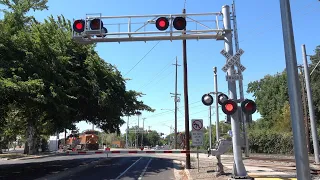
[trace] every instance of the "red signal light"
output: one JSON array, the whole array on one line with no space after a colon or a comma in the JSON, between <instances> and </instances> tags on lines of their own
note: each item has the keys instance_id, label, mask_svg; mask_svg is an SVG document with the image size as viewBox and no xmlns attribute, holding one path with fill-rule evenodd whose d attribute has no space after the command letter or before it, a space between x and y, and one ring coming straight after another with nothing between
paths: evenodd
<instances>
[{"instance_id":1,"label":"red signal light","mask_svg":"<svg viewBox=\"0 0 320 180\"><path fill-rule=\"evenodd\" d=\"M237 110L238 107L236 102L232 100L227 100L223 102L221 106L222 106L222 110L225 114L229 115L233 115Z\"/></svg>"},{"instance_id":2,"label":"red signal light","mask_svg":"<svg viewBox=\"0 0 320 180\"><path fill-rule=\"evenodd\" d=\"M90 26L91 30L100 30L103 26L103 22L99 19L94 19L90 21Z\"/></svg>"},{"instance_id":3,"label":"red signal light","mask_svg":"<svg viewBox=\"0 0 320 180\"><path fill-rule=\"evenodd\" d=\"M80 33L84 31L85 27L85 21L83 20L76 20L75 22L74 20L73 26L73 30L78 33Z\"/></svg>"},{"instance_id":4,"label":"red signal light","mask_svg":"<svg viewBox=\"0 0 320 180\"><path fill-rule=\"evenodd\" d=\"M247 99L241 103L241 108L244 113L248 115L250 115L256 112L256 103L254 101Z\"/></svg>"},{"instance_id":5,"label":"red signal light","mask_svg":"<svg viewBox=\"0 0 320 180\"><path fill-rule=\"evenodd\" d=\"M173 25L176 30L184 30L185 28L187 23L185 18L183 17L176 17L173 22Z\"/></svg>"},{"instance_id":6,"label":"red signal light","mask_svg":"<svg viewBox=\"0 0 320 180\"><path fill-rule=\"evenodd\" d=\"M156 21L156 28L161 31L162 31L166 30L169 26L169 20L165 17L159 17Z\"/></svg>"}]
</instances>

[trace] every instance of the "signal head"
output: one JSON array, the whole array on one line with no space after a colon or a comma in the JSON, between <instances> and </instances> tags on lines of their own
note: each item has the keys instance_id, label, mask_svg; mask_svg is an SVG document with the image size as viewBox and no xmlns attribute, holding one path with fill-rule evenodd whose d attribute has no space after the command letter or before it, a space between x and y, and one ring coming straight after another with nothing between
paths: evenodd
<instances>
[{"instance_id":1,"label":"signal head","mask_svg":"<svg viewBox=\"0 0 320 180\"><path fill-rule=\"evenodd\" d=\"M165 31L169 26L169 22L168 18L164 17L159 17L156 21L156 28L161 31Z\"/></svg>"},{"instance_id":2,"label":"signal head","mask_svg":"<svg viewBox=\"0 0 320 180\"><path fill-rule=\"evenodd\" d=\"M173 22L173 25L176 30L184 30L186 26L187 22L186 24L186 19L183 17L176 17Z\"/></svg>"},{"instance_id":3,"label":"signal head","mask_svg":"<svg viewBox=\"0 0 320 180\"><path fill-rule=\"evenodd\" d=\"M227 100L223 102L221 106L222 106L222 110L225 114L229 115L233 115L237 110L238 107L236 102L232 100Z\"/></svg>"},{"instance_id":4,"label":"signal head","mask_svg":"<svg viewBox=\"0 0 320 180\"><path fill-rule=\"evenodd\" d=\"M224 102L230 98L225 94L221 93L218 95L218 102L221 106L223 103Z\"/></svg>"},{"instance_id":5,"label":"signal head","mask_svg":"<svg viewBox=\"0 0 320 180\"><path fill-rule=\"evenodd\" d=\"M213 97L209 94L204 94L202 97L202 103L207 106L209 106L213 104Z\"/></svg>"},{"instance_id":6,"label":"signal head","mask_svg":"<svg viewBox=\"0 0 320 180\"><path fill-rule=\"evenodd\" d=\"M80 33L84 31L85 27L85 21L81 19L82 20L75 20L73 24L73 30L78 33Z\"/></svg>"},{"instance_id":7,"label":"signal head","mask_svg":"<svg viewBox=\"0 0 320 180\"><path fill-rule=\"evenodd\" d=\"M90 23L90 29L93 30L100 30L103 26L103 22L101 20L96 18L96 19L91 20Z\"/></svg>"},{"instance_id":8,"label":"signal head","mask_svg":"<svg viewBox=\"0 0 320 180\"><path fill-rule=\"evenodd\" d=\"M241 108L244 113L248 115L250 115L256 112L256 103L254 101L247 99L241 103Z\"/></svg>"},{"instance_id":9,"label":"signal head","mask_svg":"<svg viewBox=\"0 0 320 180\"><path fill-rule=\"evenodd\" d=\"M102 36L105 37L107 36L105 35L109 32L108 31L105 27L102 27L102 33L106 33L104 35L100 36L102 35L97 35L97 37L102 37Z\"/></svg>"}]
</instances>

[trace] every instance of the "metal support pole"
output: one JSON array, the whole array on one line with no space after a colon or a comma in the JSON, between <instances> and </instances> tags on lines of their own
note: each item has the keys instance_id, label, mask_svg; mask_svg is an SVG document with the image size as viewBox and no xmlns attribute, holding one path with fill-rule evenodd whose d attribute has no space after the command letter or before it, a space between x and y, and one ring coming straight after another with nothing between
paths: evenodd
<instances>
[{"instance_id":1,"label":"metal support pole","mask_svg":"<svg viewBox=\"0 0 320 180\"><path fill-rule=\"evenodd\" d=\"M296 162L297 179L302 180L310 180L310 169L307 152L305 138L305 132L303 122L303 113L301 103L301 92L300 85L298 80L297 63L292 22L290 6L290 0L280 0L280 7L281 13L282 27L284 46L286 63L286 67L288 84L288 91L289 95L290 109L292 124L294 143L294 150Z\"/></svg>"},{"instance_id":2,"label":"metal support pole","mask_svg":"<svg viewBox=\"0 0 320 180\"><path fill-rule=\"evenodd\" d=\"M318 139L316 123L314 109L312 98L312 95L310 83L310 78L308 66L306 51L304 43L302 46L302 53L304 65L305 78L307 95L308 105L309 106L310 120L312 136L313 144L314 149L315 163L319 164L319 150Z\"/></svg>"},{"instance_id":3,"label":"metal support pole","mask_svg":"<svg viewBox=\"0 0 320 180\"><path fill-rule=\"evenodd\" d=\"M129 115L127 116L128 120L127 118L127 124L126 137L126 147L128 150L128 140L129 126Z\"/></svg>"},{"instance_id":4,"label":"metal support pole","mask_svg":"<svg viewBox=\"0 0 320 180\"><path fill-rule=\"evenodd\" d=\"M303 66L298 66L300 70L301 78L301 86L302 96L302 100L303 106L305 127L306 135L307 149L309 153L311 152L310 149L311 151L310 144L309 131L308 114L307 109L306 98L305 83L304 83L305 81L303 77Z\"/></svg>"},{"instance_id":5,"label":"metal support pole","mask_svg":"<svg viewBox=\"0 0 320 180\"><path fill-rule=\"evenodd\" d=\"M139 117L140 117L138 114L138 125L137 138L136 148L138 148L139 140L140 128L139 121Z\"/></svg>"},{"instance_id":6,"label":"metal support pole","mask_svg":"<svg viewBox=\"0 0 320 180\"><path fill-rule=\"evenodd\" d=\"M249 143L247 135L247 120L245 115L240 108L239 111L241 111L241 116L240 116L242 124L243 124L243 135L245 147L245 157L249 157ZM235 50L238 51L239 49L239 44L238 35L237 24L235 6L235 1L233 1L232 11L233 15L234 36L235 42ZM244 100L243 82L240 78L239 83L239 91L240 99ZM242 73L238 68L238 74L241 75ZM239 64L240 62L240 57L239 59Z\"/></svg>"},{"instance_id":7,"label":"metal support pole","mask_svg":"<svg viewBox=\"0 0 320 180\"><path fill-rule=\"evenodd\" d=\"M233 136L232 139L233 145L234 163L234 175L237 176L247 176L247 173L244 165L242 159L241 147L240 142L240 130L238 117L236 113L231 116L231 128ZM226 29L231 29L230 6L226 5L222 7L223 21L225 30ZM225 32L225 51L229 53L231 55L233 55L232 36L232 32ZM228 81L229 98L235 100L237 100L237 96L236 85L235 81ZM234 65L233 65L228 69L227 74L230 75L234 75Z\"/></svg>"},{"instance_id":8,"label":"metal support pole","mask_svg":"<svg viewBox=\"0 0 320 180\"><path fill-rule=\"evenodd\" d=\"M213 107L209 106L209 146L211 150L212 148L212 118L211 113L212 115L211 108Z\"/></svg>"},{"instance_id":9,"label":"metal support pole","mask_svg":"<svg viewBox=\"0 0 320 180\"><path fill-rule=\"evenodd\" d=\"M218 94L218 88L217 71L217 67L214 67L213 69L214 73L214 77L215 95L215 103L216 119L216 142L219 142L220 136L219 119L219 111ZM222 166L221 160L221 156L219 155L216 156L217 160L217 172L222 173L224 173L223 164Z\"/></svg>"},{"instance_id":10,"label":"metal support pole","mask_svg":"<svg viewBox=\"0 0 320 180\"><path fill-rule=\"evenodd\" d=\"M188 85L187 66L187 55L186 44L186 40L183 40L183 63L184 81L184 95L185 113L185 138L186 150L188 151L190 150L189 129L189 110L188 91ZM186 169L191 169L190 154L191 153L186 153ZM184 36L186 33L186 29L185 27L183 34ZM184 10L183 8L183 14L187 13L186 12L185 8Z\"/></svg>"},{"instance_id":11,"label":"metal support pole","mask_svg":"<svg viewBox=\"0 0 320 180\"><path fill-rule=\"evenodd\" d=\"M172 65L175 65L175 91L174 95L175 109L175 123L174 134L175 132L174 136L175 140L174 138L174 148L177 149L177 113L178 109L177 104L178 97L176 96L178 96L177 91L177 85L178 69L178 65L179 67L177 60L177 56L176 59L176 63Z\"/></svg>"},{"instance_id":12,"label":"metal support pole","mask_svg":"<svg viewBox=\"0 0 320 180\"><path fill-rule=\"evenodd\" d=\"M144 135L144 122L146 118L142 118L143 122L143 129L142 134L141 147L143 147Z\"/></svg>"},{"instance_id":13,"label":"metal support pole","mask_svg":"<svg viewBox=\"0 0 320 180\"><path fill-rule=\"evenodd\" d=\"M217 73L217 67L215 67L213 68L214 74L214 78L215 94L215 103L216 119L216 142L218 142L220 138L219 125L219 111L218 96L218 88Z\"/></svg>"}]
</instances>

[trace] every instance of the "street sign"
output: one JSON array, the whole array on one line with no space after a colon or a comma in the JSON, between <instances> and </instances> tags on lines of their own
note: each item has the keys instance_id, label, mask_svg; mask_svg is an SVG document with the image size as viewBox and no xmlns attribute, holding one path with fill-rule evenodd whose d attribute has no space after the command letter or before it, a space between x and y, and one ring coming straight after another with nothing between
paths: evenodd
<instances>
[{"instance_id":1,"label":"street sign","mask_svg":"<svg viewBox=\"0 0 320 180\"><path fill-rule=\"evenodd\" d=\"M191 132L192 138L192 146L203 146L203 141L204 135L203 131L193 131Z\"/></svg>"},{"instance_id":2,"label":"street sign","mask_svg":"<svg viewBox=\"0 0 320 180\"><path fill-rule=\"evenodd\" d=\"M233 74L235 75L227 75L226 77L226 81L230 81L243 80L243 76L238 74Z\"/></svg>"},{"instance_id":3,"label":"street sign","mask_svg":"<svg viewBox=\"0 0 320 180\"><path fill-rule=\"evenodd\" d=\"M203 144L204 133L203 132L203 120L201 119L193 119L191 120L192 128L192 133L191 131L192 139L192 146L202 146Z\"/></svg>"},{"instance_id":4,"label":"street sign","mask_svg":"<svg viewBox=\"0 0 320 180\"><path fill-rule=\"evenodd\" d=\"M241 49L239 49L234 56L232 56L224 50L223 50L220 52L223 56L227 58L227 63L223 66L222 70L225 72L227 72L228 69L233 65L237 66L240 71L243 72L246 68L241 64L239 60L240 60L240 56L245 52Z\"/></svg>"},{"instance_id":5,"label":"street sign","mask_svg":"<svg viewBox=\"0 0 320 180\"><path fill-rule=\"evenodd\" d=\"M203 120L201 119L192 119L192 123L191 121L192 127L192 131L202 131L203 129Z\"/></svg>"}]
</instances>

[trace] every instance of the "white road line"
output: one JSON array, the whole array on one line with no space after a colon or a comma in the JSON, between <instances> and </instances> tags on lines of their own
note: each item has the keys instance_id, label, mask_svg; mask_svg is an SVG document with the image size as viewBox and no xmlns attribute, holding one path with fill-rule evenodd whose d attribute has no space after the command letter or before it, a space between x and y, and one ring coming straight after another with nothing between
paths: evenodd
<instances>
[{"instance_id":1,"label":"white road line","mask_svg":"<svg viewBox=\"0 0 320 180\"><path fill-rule=\"evenodd\" d=\"M150 158L150 159L145 167L142 172L139 178L138 179L138 180L142 180L143 177L148 167L152 160L152 158Z\"/></svg>"},{"instance_id":2,"label":"white road line","mask_svg":"<svg viewBox=\"0 0 320 180\"><path fill-rule=\"evenodd\" d=\"M136 161L123 172L114 180L118 180L120 178L132 167L139 161L143 158L141 157Z\"/></svg>"}]
</instances>

